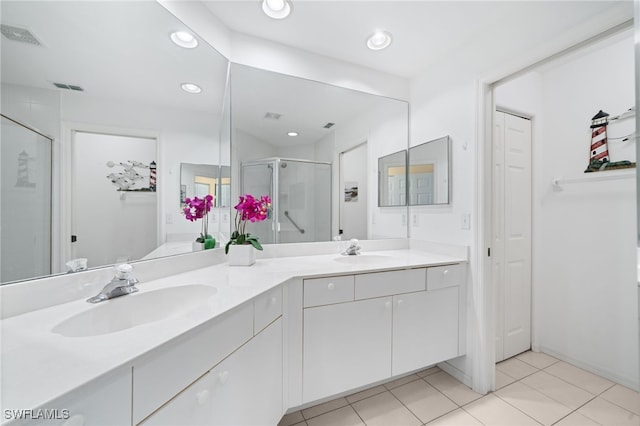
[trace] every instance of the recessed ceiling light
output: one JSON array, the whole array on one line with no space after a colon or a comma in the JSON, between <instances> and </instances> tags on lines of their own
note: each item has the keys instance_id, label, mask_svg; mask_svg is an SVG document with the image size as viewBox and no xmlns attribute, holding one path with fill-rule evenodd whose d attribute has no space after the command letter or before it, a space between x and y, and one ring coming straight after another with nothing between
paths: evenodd
<instances>
[{"instance_id":1,"label":"recessed ceiling light","mask_svg":"<svg viewBox=\"0 0 640 426\"><path fill-rule=\"evenodd\" d=\"M262 8L265 14L270 17L274 19L283 19L287 17L291 12L291 5L288 0L263 0L262 4Z\"/></svg>"},{"instance_id":2,"label":"recessed ceiling light","mask_svg":"<svg viewBox=\"0 0 640 426\"><path fill-rule=\"evenodd\" d=\"M192 83L182 83L181 86L182 90L186 91L184 92L192 93L196 94L202 92L202 88L197 85Z\"/></svg>"},{"instance_id":3,"label":"recessed ceiling light","mask_svg":"<svg viewBox=\"0 0 640 426\"><path fill-rule=\"evenodd\" d=\"M299 133L294 131L290 131L292 132L288 132L287 135L291 137L295 137L299 135Z\"/></svg>"},{"instance_id":4,"label":"recessed ceiling light","mask_svg":"<svg viewBox=\"0 0 640 426\"><path fill-rule=\"evenodd\" d=\"M377 31L367 39L367 47L372 50L381 50L389 46L392 41L392 37L390 33L386 31Z\"/></svg>"},{"instance_id":5,"label":"recessed ceiling light","mask_svg":"<svg viewBox=\"0 0 640 426\"><path fill-rule=\"evenodd\" d=\"M170 34L171 40L177 45L184 48L195 48L198 44L197 39L190 33L183 31L177 31Z\"/></svg>"}]
</instances>

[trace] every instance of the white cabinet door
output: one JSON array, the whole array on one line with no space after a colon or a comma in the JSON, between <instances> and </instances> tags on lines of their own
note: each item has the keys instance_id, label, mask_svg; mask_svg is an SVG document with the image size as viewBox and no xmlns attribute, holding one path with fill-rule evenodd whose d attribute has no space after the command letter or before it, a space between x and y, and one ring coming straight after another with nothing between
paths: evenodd
<instances>
[{"instance_id":1,"label":"white cabinet door","mask_svg":"<svg viewBox=\"0 0 640 426\"><path fill-rule=\"evenodd\" d=\"M186 426L191 425L225 426L258 425L276 425L283 415L282 392L282 319L278 319L193 384L146 420L143 424L148 425Z\"/></svg>"},{"instance_id":2,"label":"white cabinet door","mask_svg":"<svg viewBox=\"0 0 640 426\"><path fill-rule=\"evenodd\" d=\"M394 376L428 366L432 364L453 358L458 355L458 332L459 310L458 287L449 287L442 289L406 294L393 297L393 358L392 372Z\"/></svg>"},{"instance_id":3,"label":"white cabinet door","mask_svg":"<svg viewBox=\"0 0 640 426\"><path fill-rule=\"evenodd\" d=\"M304 309L303 366L303 402L308 402L332 395L390 377L391 373L391 324L392 316L391 297L386 297Z\"/></svg>"},{"instance_id":4,"label":"white cabinet door","mask_svg":"<svg viewBox=\"0 0 640 426\"><path fill-rule=\"evenodd\" d=\"M21 417L16 421L9 424L15 425L70 426L102 426L125 425L131 424L131 400L132 396L131 379L131 367L125 367L80 387L74 391L41 407L21 416L16 413L9 413L14 417ZM6 419L7 414L6 409L3 415Z\"/></svg>"}]
</instances>

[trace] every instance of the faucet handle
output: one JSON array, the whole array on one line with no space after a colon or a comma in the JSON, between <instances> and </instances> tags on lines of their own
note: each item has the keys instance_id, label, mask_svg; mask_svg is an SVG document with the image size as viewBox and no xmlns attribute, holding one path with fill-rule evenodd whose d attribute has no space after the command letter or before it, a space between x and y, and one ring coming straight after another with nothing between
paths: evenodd
<instances>
[{"instance_id":1,"label":"faucet handle","mask_svg":"<svg viewBox=\"0 0 640 426\"><path fill-rule=\"evenodd\" d=\"M118 279L126 280L133 279L133 266L129 264L125 263L123 264L119 264L114 266L115 272L115 277Z\"/></svg>"}]
</instances>

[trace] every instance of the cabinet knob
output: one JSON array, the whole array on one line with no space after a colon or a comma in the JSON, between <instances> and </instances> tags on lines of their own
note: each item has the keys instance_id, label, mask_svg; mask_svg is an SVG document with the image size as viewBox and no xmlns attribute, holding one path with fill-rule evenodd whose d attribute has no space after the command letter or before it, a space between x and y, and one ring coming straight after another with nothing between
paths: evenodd
<instances>
[{"instance_id":1,"label":"cabinet knob","mask_svg":"<svg viewBox=\"0 0 640 426\"><path fill-rule=\"evenodd\" d=\"M228 371L224 371L219 374L219 380L221 384L225 384L228 381L229 373Z\"/></svg>"},{"instance_id":2,"label":"cabinet knob","mask_svg":"<svg viewBox=\"0 0 640 426\"><path fill-rule=\"evenodd\" d=\"M335 288L335 284L333 283L329 283L327 287L329 291L330 290L333 290Z\"/></svg>"},{"instance_id":3,"label":"cabinet knob","mask_svg":"<svg viewBox=\"0 0 640 426\"><path fill-rule=\"evenodd\" d=\"M449 270L447 269L446 268L443 272L443 276L447 276L449 274Z\"/></svg>"},{"instance_id":4,"label":"cabinet knob","mask_svg":"<svg viewBox=\"0 0 640 426\"><path fill-rule=\"evenodd\" d=\"M84 426L85 424L85 420L83 415L78 414L72 416L63 423L63 426Z\"/></svg>"},{"instance_id":5,"label":"cabinet knob","mask_svg":"<svg viewBox=\"0 0 640 426\"><path fill-rule=\"evenodd\" d=\"M277 299L275 296L270 299L270 303L273 305L275 305L277 301Z\"/></svg>"},{"instance_id":6,"label":"cabinet knob","mask_svg":"<svg viewBox=\"0 0 640 426\"><path fill-rule=\"evenodd\" d=\"M208 401L210 393L209 390L205 389L196 394L196 397L198 405L202 406L203 405Z\"/></svg>"},{"instance_id":7,"label":"cabinet knob","mask_svg":"<svg viewBox=\"0 0 640 426\"><path fill-rule=\"evenodd\" d=\"M387 301L386 303L385 301L385 308L387 309L391 308L391 302Z\"/></svg>"},{"instance_id":8,"label":"cabinet knob","mask_svg":"<svg viewBox=\"0 0 640 426\"><path fill-rule=\"evenodd\" d=\"M403 303L403 299L399 299L397 302L398 305L401 305Z\"/></svg>"}]
</instances>

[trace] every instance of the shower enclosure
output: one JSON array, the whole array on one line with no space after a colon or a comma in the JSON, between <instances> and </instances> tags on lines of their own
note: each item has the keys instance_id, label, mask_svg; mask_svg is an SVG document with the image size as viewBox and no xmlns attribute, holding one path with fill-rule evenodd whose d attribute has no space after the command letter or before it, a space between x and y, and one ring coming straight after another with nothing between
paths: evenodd
<instances>
[{"instance_id":1,"label":"shower enclosure","mask_svg":"<svg viewBox=\"0 0 640 426\"><path fill-rule=\"evenodd\" d=\"M8 282L38 277L51 274L52 210L52 139L44 135L24 124L1 114L0 152L1 174L0 282Z\"/></svg>"},{"instance_id":2,"label":"shower enclosure","mask_svg":"<svg viewBox=\"0 0 640 426\"><path fill-rule=\"evenodd\" d=\"M331 164L301 160L274 158L241 163L241 194L247 193L256 196L269 195L272 200L272 212L267 220L251 224L249 232L257 236L262 244L325 241L331 240Z\"/></svg>"}]
</instances>

